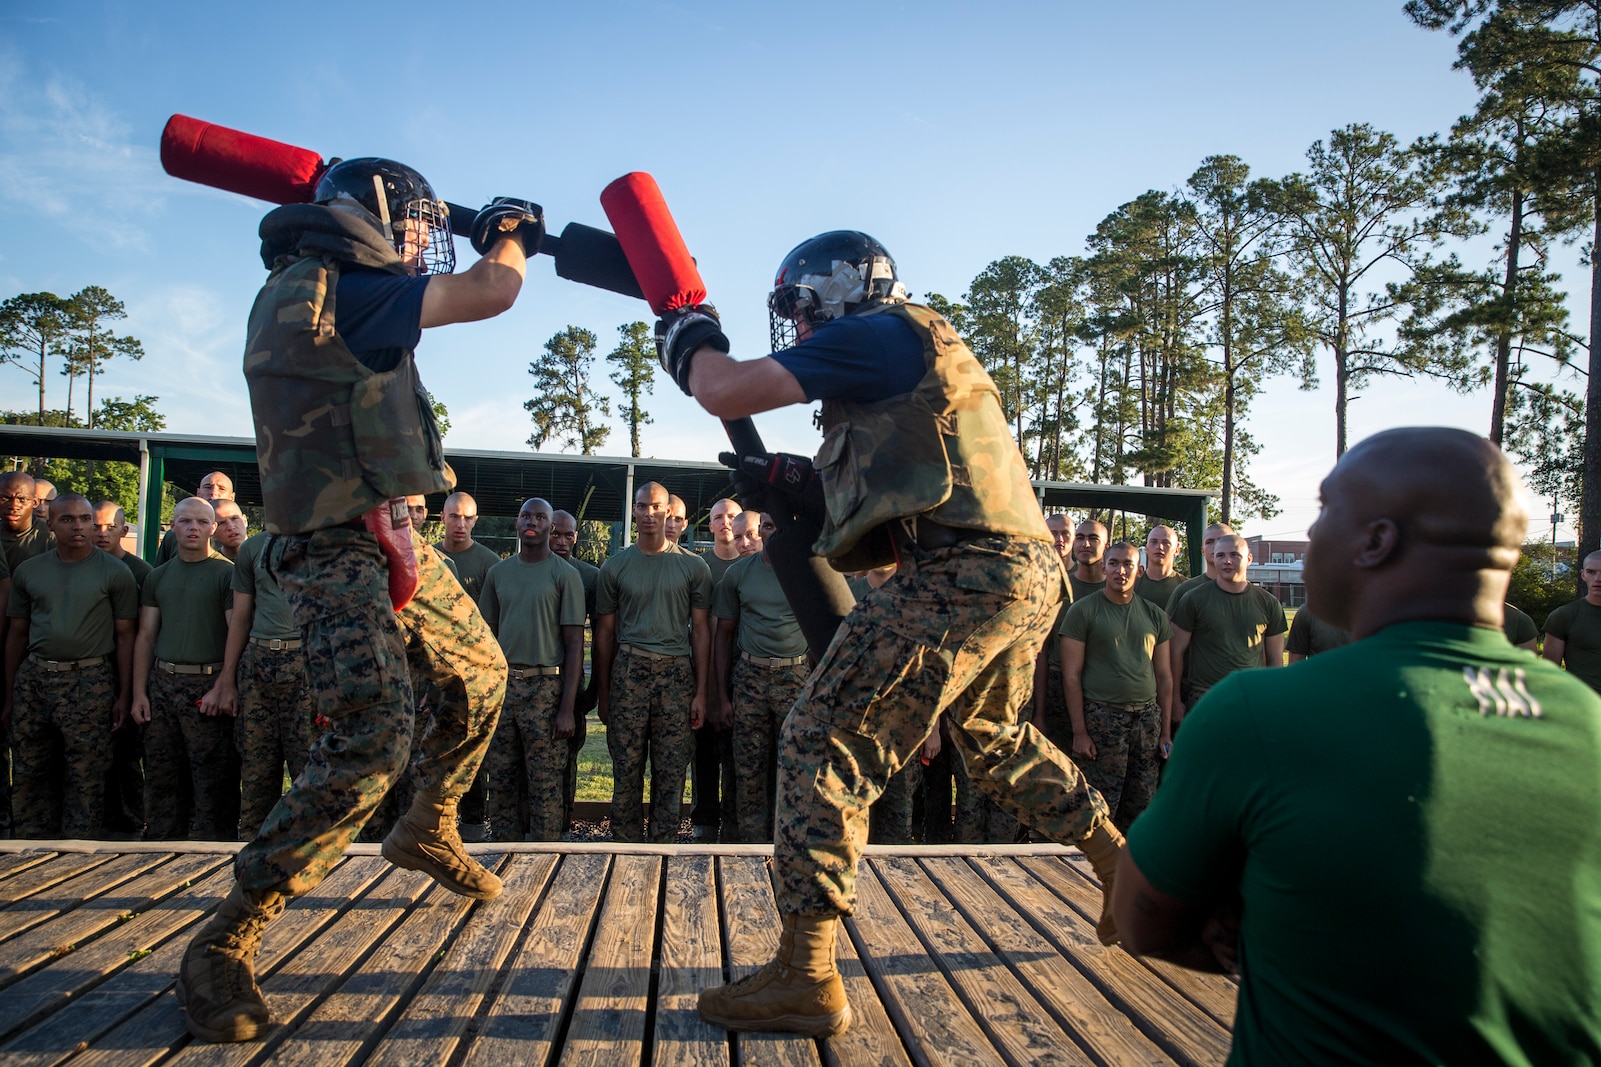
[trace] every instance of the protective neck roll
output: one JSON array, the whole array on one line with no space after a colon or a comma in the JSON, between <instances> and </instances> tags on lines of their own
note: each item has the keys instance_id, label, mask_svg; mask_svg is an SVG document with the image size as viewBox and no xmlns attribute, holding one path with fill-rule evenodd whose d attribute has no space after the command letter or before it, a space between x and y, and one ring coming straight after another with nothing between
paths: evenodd
<instances>
[{"instance_id":1,"label":"protective neck roll","mask_svg":"<svg viewBox=\"0 0 1601 1067\"><path fill-rule=\"evenodd\" d=\"M263 218L257 231L262 239L261 254L264 265L271 270L280 257L292 255L326 255L342 262L395 274L408 274L394 247L380 233L378 220L359 206L342 204L336 206L293 204L274 209Z\"/></svg>"}]
</instances>

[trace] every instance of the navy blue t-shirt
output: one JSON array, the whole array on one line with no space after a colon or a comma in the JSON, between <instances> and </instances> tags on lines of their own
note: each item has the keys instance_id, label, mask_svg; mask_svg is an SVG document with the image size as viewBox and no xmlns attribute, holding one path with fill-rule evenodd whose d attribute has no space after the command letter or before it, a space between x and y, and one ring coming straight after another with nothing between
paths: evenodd
<instances>
[{"instance_id":1,"label":"navy blue t-shirt","mask_svg":"<svg viewBox=\"0 0 1601 1067\"><path fill-rule=\"evenodd\" d=\"M429 278L362 271L345 271L340 274L336 292L336 328L353 355L372 370L380 372L391 370L397 365L402 351L415 349L421 338L420 311Z\"/></svg>"},{"instance_id":2,"label":"navy blue t-shirt","mask_svg":"<svg viewBox=\"0 0 1601 1067\"><path fill-rule=\"evenodd\" d=\"M828 321L795 346L771 355L795 377L809 402L819 400L846 400L869 403L912 391L926 372L924 350L918 335L905 320L893 314L875 314L864 316L849 316Z\"/></svg>"}]
</instances>

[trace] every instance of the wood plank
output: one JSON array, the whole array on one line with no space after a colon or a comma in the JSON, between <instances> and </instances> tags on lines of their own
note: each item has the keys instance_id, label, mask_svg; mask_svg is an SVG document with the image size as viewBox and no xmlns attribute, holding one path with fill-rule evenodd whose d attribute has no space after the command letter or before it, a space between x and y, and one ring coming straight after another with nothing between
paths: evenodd
<instances>
[{"instance_id":1,"label":"wood plank","mask_svg":"<svg viewBox=\"0 0 1601 1067\"><path fill-rule=\"evenodd\" d=\"M730 980L737 980L759 969L773 959L777 951L782 929L768 872L768 859L761 856L722 857L719 862ZM812 1067L821 1063L816 1040L799 1035L772 1033L742 1033L733 1035L739 1063L790 1065L794 1067Z\"/></svg>"},{"instance_id":2,"label":"wood plank","mask_svg":"<svg viewBox=\"0 0 1601 1067\"><path fill-rule=\"evenodd\" d=\"M577 976L612 862L606 854L590 854L564 857L549 890L538 909L501 988L479 1026L479 1036L466 1047L467 1067L516 1067L547 1062L558 1035L565 1010L575 991Z\"/></svg>"},{"instance_id":3,"label":"wood plank","mask_svg":"<svg viewBox=\"0 0 1601 1067\"><path fill-rule=\"evenodd\" d=\"M40 851L36 852L20 852L0 853L0 881L56 857L60 854L52 851Z\"/></svg>"},{"instance_id":4,"label":"wood plank","mask_svg":"<svg viewBox=\"0 0 1601 1067\"><path fill-rule=\"evenodd\" d=\"M883 857L870 861L888 892L895 898L913 930L987 1036L1010 1062L1090 1066L1091 1060L995 954L951 904L912 857Z\"/></svg>"},{"instance_id":5,"label":"wood plank","mask_svg":"<svg viewBox=\"0 0 1601 1067\"><path fill-rule=\"evenodd\" d=\"M846 1033L823 1041L823 1063L829 1067L908 1067L912 1062L872 983L849 935L843 930L837 940L837 962L853 1012L853 1024Z\"/></svg>"},{"instance_id":6,"label":"wood plank","mask_svg":"<svg viewBox=\"0 0 1601 1067\"><path fill-rule=\"evenodd\" d=\"M368 1067L441 1067L450 1060L486 998L557 864L556 854L511 855L508 868L502 872L504 887L501 897L474 911L443 959L366 1061Z\"/></svg>"},{"instance_id":7,"label":"wood plank","mask_svg":"<svg viewBox=\"0 0 1601 1067\"><path fill-rule=\"evenodd\" d=\"M116 890L93 897L45 925L33 928L0 946L0 987L8 986L26 974L55 960L59 966L81 971L85 965L73 960L81 943L90 948L97 936L134 918L136 912L178 891L197 878L203 878L223 864L224 857L192 854L158 865L159 853L127 858L139 860L122 873L135 873L141 868L154 868L125 881L119 876ZM110 873L117 860L87 873L86 877ZM43 902L43 895L29 899ZM60 888L77 883L77 878Z\"/></svg>"},{"instance_id":8,"label":"wood plank","mask_svg":"<svg viewBox=\"0 0 1601 1067\"><path fill-rule=\"evenodd\" d=\"M66 958L32 974L8 988L0 999L0 1037L5 1037L33 1023L85 993L125 967L142 959L168 938L198 920L232 884L232 870L224 867L174 896L160 902ZM217 856L218 864L228 857Z\"/></svg>"},{"instance_id":9,"label":"wood plank","mask_svg":"<svg viewBox=\"0 0 1601 1067\"><path fill-rule=\"evenodd\" d=\"M69 913L87 901L156 866L169 856L161 854L117 855L104 863L17 902L0 912L0 975L8 974L12 947L20 934ZM74 939L62 938L56 945L67 946Z\"/></svg>"},{"instance_id":10,"label":"wood plank","mask_svg":"<svg viewBox=\"0 0 1601 1067\"><path fill-rule=\"evenodd\" d=\"M368 893L286 961L277 971L261 984L278 1027L268 1031L261 1041L229 1045L190 1043L167 1062L186 1067L240 1067L254 1061L275 1057L279 1047L296 1033L315 1004L341 988L358 962L383 942L434 883L431 876L418 872L394 868Z\"/></svg>"},{"instance_id":11,"label":"wood plank","mask_svg":"<svg viewBox=\"0 0 1601 1067\"><path fill-rule=\"evenodd\" d=\"M274 1065L300 1064L309 1067L340 1067L359 1058L363 1046L373 1042L421 982L423 973L474 907L488 907L430 883L421 899L364 962L329 993L271 1054ZM491 860L491 869L501 865Z\"/></svg>"},{"instance_id":12,"label":"wood plank","mask_svg":"<svg viewBox=\"0 0 1601 1067\"><path fill-rule=\"evenodd\" d=\"M966 861L946 858L921 861L930 877L991 946L1000 959L1018 975L1040 1002L1052 1011L1063 1029L1073 1033L1102 1062L1123 1065L1139 1064L1162 1067L1173 1062L1100 993L980 877Z\"/></svg>"},{"instance_id":13,"label":"wood plank","mask_svg":"<svg viewBox=\"0 0 1601 1067\"><path fill-rule=\"evenodd\" d=\"M727 1067L730 1045L726 1032L701 1020L696 1009L699 990L722 982L722 954L712 856L702 853L669 859L666 870L658 989L654 1011L654 1063Z\"/></svg>"},{"instance_id":14,"label":"wood plank","mask_svg":"<svg viewBox=\"0 0 1601 1067\"><path fill-rule=\"evenodd\" d=\"M1237 983L1226 975L1197 972L1166 961L1139 957L1140 963L1157 974L1227 1028L1232 1028L1238 992ZM1064 876L1060 883L1062 891L1069 896L1069 902L1082 913L1091 916L1090 908L1099 908L1101 896L1099 883L1094 881L1088 872L1073 862L1040 858L1030 861L1031 869L1035 866L1041 870L1060 870Z\"/></svg>"},{"instance_id":15,"label":"wood plank","mask_svg":"<svg viewBox=\"0 0 1601 1067\"><path fill-rule=\"evenodd\" d=\"M655 943L662 862L661 857L628 855L616 857L583 974L560 1062L564 1065L606 1065L641 1062L648 1016L651 969Z\"/></svg>"},{"instance_id":16,"label":"wood plank","mask_svg":"<svg viewBox=\"0 0 1601 1067\"><path fill-rule=\"evenodd\" d=\"M75 1058L73 1067L137 1067L164 1059L175 1049L190 1042L187 1026L173 989L177 968L189 938L179 935L156 952L90 993L83 1001L54 1014L26 1032L13 1044L45 1047L30 1063L55 1063L78 1051L75 1042L90 1046ZM316 890L293 903L281 918L269 926L257 962L257 982L263 982L356 902L381 875L392 869L387 862L373 856L346 859ZM39 1031L51 1031L58 1022L68 1026L51 1037L31 1037ZM94 1012L86 1018L68 1015L89 1005ZM139 979L139 986L126 991L120 979ZM47 1057L65 1041L68 1050L65 1056ZM15 1067L7 1045L6 1067Z\"/></svg>"},{"instance_id":17,"label":"wood plank","mask_svg":"<svg viewBox=\"0 0 1601 1067\"><path fill-rule=\"evenodd\" d=\"M1029 867L1030 859L979 859L970 862L1029 923L1090 980L1105 998L1164 1051L1182 1064L1221 1064L1226 1058L1230 1041L1229 1032L1198 1007L1157 978L1120 948L1105 948L1095 939L1093 923L1054 892L1053 875L1059 881L1066 876L1057 860L1049 859L1045 877L1036 877ZM1098 899L1098 888L1091 891Z\"/></svg>"},{"instance_id":18,"label":"wood plank","mask_svg":"<svg viewBox=\"0 0 1601 1067\"><path fill-rule=\"evenodd\" d=\"M0 882L0 907L8 909L27 897L79 875L114 858L113 853L63 853L46 862Z\"/></svg>"},{"instance_id":19,"label":"wood plank","mask_svg":"<svg viewBox=\"0 0 1601 1067\"><path fill-rule=\"evenodd\" d=\"M861 866L857 880L857 906L853 918L848 921L857 952L878 990L886 1011L907 1043L907 1050L915 1064L966 1066L1004 1061L911 930L869 864Z\"/></svg>"}]
</instances>

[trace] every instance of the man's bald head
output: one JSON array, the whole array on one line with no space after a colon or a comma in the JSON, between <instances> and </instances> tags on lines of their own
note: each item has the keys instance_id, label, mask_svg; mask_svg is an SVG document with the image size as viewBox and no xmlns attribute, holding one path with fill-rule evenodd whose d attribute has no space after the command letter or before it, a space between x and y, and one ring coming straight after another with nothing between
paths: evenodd
<instances>
[{"instance_id":1,"label":"man's bald head","mask_svg":"<svg viewBox=\"0 0 1601 1067\"><path fill-rule=\"evenodd\" d=\"M104 500L94 506L94 527L92 537L95 545L103 550L118 556L122 555L121 540L129 532L123 508L114 501Z\"/></svg>"},{"instance_id":2,"label":"man's bald head","mask_svg":"<svg viewBox=\"0 0 1601 1067\"><path fill-rule=\"evenodd\" d=\"M35 491L35 479L25 471L11 471L0 476L0 518L6 529L14 533L26 532L33 521L36 498Z\"/></svg>"},{"instance_id":3,"label":"man's bald head","mask_svg":"<svg viewBox=\"0 0 1601 1067\"><path fill-rule=\"evenodd\" d=\"M47 523L51 521L50 503L58 497L58 491L54 483L49 480L41 478L35 478L35 495L36 503L35 520L40 523Z\"/></svg>"},{"instance_id":4,"label":"man's bald head","mask_svg":"<svg viewBox=\"0 0 1601 1067\"><path fill-rule=\"evenodd\" d=\"M1519 478L1507 458L1487 439L1463 430L1439 427L1409 427L1378 433L1349 450L1321 485L1322 512L1309 533L1311 541L1305 564L1309 606L1320 618L1361 637L1391 623L1412 620L1459 621L1500 628L1506 586L1527 530L1527 515L1518 500Z\"/></svg>"},{"instance_id":5,"label":"man's bald head","mask_svg":"<svg viewBox=\"0 0 1601 1067\"><path fill-rule=\"evenodd\" d=\"M197 488L195 495L202 499L210 501L219 500L233 500L235 496L235 489L233 481L225 472L214 471L207 474L202 480Z\"/></svg>"},{"instance_id":6,"label":"man's bald head","mask_svg":"<svg viewBox=\"0 0 1601 1067\"><path fill-rule=\"evenodd\" d=\"M445 529L444 547L448 551L457 552L464 551L473 544L472 531L478 519L477 503L472 496L464 492L455 492L446 497L441 516Z\"/></svg>"},{"instance_id":7,"label":"man's bald head","mask_svg":"<svg viewBox=\"0 0 1601 1067\"><path fill-rule=\"evenodd\" d=\"M576 545L577 533L577 520L572 514L564 510L557 510L552 513L551 522L550 547L558 556L569 558Z\"/></svg>"},{"instance_id":8,"label":"man's bald head","mask_svg":"<svg viewBox=\"0 0 1601 1067\"><path fill-rule=\"evenodd\" d=\"M198 497L189 497L177 502L174 508L174 521L181 517L192 516L202 518L207 522L215 522L215 512L211 504L207 501Z\"/></svg>"}]
</instances>

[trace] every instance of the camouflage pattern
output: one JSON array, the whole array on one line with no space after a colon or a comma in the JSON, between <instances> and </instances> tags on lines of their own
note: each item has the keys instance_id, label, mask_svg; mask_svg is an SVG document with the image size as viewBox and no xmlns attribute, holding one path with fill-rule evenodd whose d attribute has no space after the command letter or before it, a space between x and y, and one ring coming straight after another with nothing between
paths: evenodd
<instances>
[{"instance_id":1,"label":"camouflage pattern","mask_svg":"<svg viewBox=\"0 0 1601 1067\"><path fill-rule=\"evenodd\" d=\"M304 642L305 668L314 711L328 724L312 748L305 769L271 811L256 838L237 855L234 872L243 889L299 896L318 885L404 770L413 745L414 712L407 663L409 634L420 668L441 689L442 699L417 743L413 766L420 789L445 797L460 797L482 760L504 696L505 663L480 615L437 556L416 540L420 584L411 604L398 616L389 606L385 560L373 535L347 527L333 527L304 536L277 538L269 548L269 565L291 605Z\"/></svg>"},{"instance_id":2,"label":"camouflage pattern","mask_svg":"<svg viewBox=\"0 0 1601 1067\"><path fill-rule=\"evenodd\" d=\"M917 799L922 790L924 766L916 753L898 770L891 776L878 798L872 802L869 811L869 843L875 844L898 845L911 844L915 838L914 819Z\"/></svg>"},{"instance_id":3,"label":"camouflage pattern","mask_svg":"<svg viewBox=\"0 0 1601 1067\"><path fill-rule=\"evenodd\" d=\"M653 658L619 649L613 667L607 742L613 765L614 784L611 805L611 829L618 842L645 841L644 776L648 759L651 776L651 812L649 841L673 843L680 824L686 770L694 750L689 711L695 683L691 657Z\"/></svg>"},{"instance_id":4,"label":"camouflage pattern","mask_svg":"<svg viewBox=\"0 0 1601 1067\"><path fill-rule=\"evenodd\" d=\"M339 267L332 258L287 256L276 262L250 313L244 367L253 412L267 531L280 534L297 534L345 523L394 497L448 491L455 480L444 460L438 426L408 350L391 372L373 372L354 357L336 331L335 301Z\"/></svg>"},{"instance_id":5,"label":"camouflage pattern","mask_svg":"<svg viewBox=\"0 0 1601 1067\"><path fill-rule=\"evenodd\" d=\"M146 840L182 840L192 832L197 840L236 841L240 808L240 771L232 739L232 720L226 716L206 716L198 709L199 702L215 683L217 676L172 674L153 666L147 687L152 717L143 732L145 772Z\"/></svg>"},{"instance_id":6,"label":"camouflage pattern","mask_svg":"<svg viewBox=\"0 0 1601 1067\"><path fill-rule=\"evenodd\" d=\"M1124 832L1149 804L1158 784L1162 762L1159 751L1161 711L1154 701L1136 712L1085 699L1084 712L1086 730L1096 746L1096 759L1076 758L1084 776L1102 795L1117 827ZM1071 752L1071 738L1066 749Z\"/></svg>"},{"instance_id":7,"label":"camouflage pattern","mask_svg":"<svg viewBox=\"0 0 1601 1067\"><path fill-rule=\"evenodd\" d=\"M581 688L578 702L579 706L575 711L575 735L569 739L563 774L563 826L571 826L578 785L579 771L578 767L579 757L587 738L588 727L586 705L593 706L586 698L585 689Z\"/></svg>"},{"instance_id":8,"label":"camouflage pattern","mask_svg":"<svg viewBox=\"0 0 1601 1067\"><path fill-rule=\"evenodd\" d=\"M1020 821L1007 813L972 781L963 762L957 759L953 764L954 792L952 841L961 844L979 844L1012 843L1018 839ZM1061 752L1069 754L1071 748L1058 745Z\"/></svg>"},{"instance_id":9,"label":"camouflage pattern","mask_svg":"<svg viewBox=\"0 0 1601 1067\"><path fill-rule=\"evenodd\" d=\"M849 913L855 902L855 868L867 836L869 807L893 774L911 758L942 712L948 716L950 739L972 778L1008 812L1059 843L1078 843L1107 815L1105 805L1068 758L1030 724L1019 724L1018 713L1030 696L1035 660L1056 616L1061 591L1060 570L1049 542L995 535L940 549L902 548L900 573L848 615L788 717L781 733L774 873L780 911L801 914Z\"/></svg>"},{"instance_id":10,"label":"camouflage pattern","mask_svg":"<svg viewBox=\"0 0 1601 1067\"><path fill-rule=\"evenodd\" d=\"M857 313L895 315L908 323L923 342L927 372L912 392L868 405L825 399L819 419L826 434L815 461L823 483L829 518L813 550L841 570L862 570L892 562L894 557L863 545L862 551L853 551L868 532L888 521L922 515L949 526L986 530L1015 537L1050 542L1050 535L992 379L945 319L927 307L905 303Z\"/></svg>"},{"instance_id":11,"label":"camouflage pattern","mask_svg":"<svg viewBox=\"0 0 1601 1067\"><path fill-rule=\"evenodd\" d=\"M111 760L105 777L104 808L104 827L109 835L138 835L144 828L144 802L143 745L139 725L128 718L121 728L111 732Z\"/></svg>"},{"instance_id":12,"label":"camouflage pattern","mask_svg":"<svg viewBox=\"0 0 1601 1067\"><path fill-rule=\"evenodd\" d=\"M503 710L487 756L488 817L495 841L556 841L567 827L564 818L564 771L569 747L566 739L556 739L552 735L561 701L562 680L560 675L509 677Z\"/></svg>"},{"instance_id":13,"label":"camouflage pattern","mask_svg":"<svg viewBox=\"0 0 1601 1067\"><path fill-rule=\"evenodd\" d=\"M1071 753L1072 733L1071 720L1067 709L1064 685L1059 661L1049 665L1046 672L1046 696L1043 722L1034 723L1056 746ZM1060 640L1054 629L1048 641L1055 643Z\"/></svg>"},{"instance_id":14,"label":"camouflage pattern","mask_svg":"<svg viewBox=\"0 0 1601 1067\"><path fill-rule=\"evenodd\" d=\"M735 774L734 791L735 825L739 840L748 843L772 841L777 764L777 736L784 720L801 691L809 671L805 664L783 667L764 666L738 658L733 668L731 690L733 706L732 759Z\"/></svg>"},{"instance_id":15,"label":"camouflage pattern","mask_svg":"<svg viewBox=\"0 0 1601 1067\"><path fill-rule=\"evenodd\" d=\"M115 668L108 662L74 671L48 672L28 658L19 667L15 681L10 736L13 758L14 837L92 839L101 835L106 774L111 762L111 709L116 696Z\"/></svg>"},{"instance_id":16,"label":"camouflage pattern","mask_svg":"<svg viewBox=\"0 0 1601 1067\"><path fill-rule=\"evenodd\" d=\"M300 776L318 732L311 706L301 649L272 649L252 642L246 646L238 667L238 710L235 722L235 742L241 764L241 800L240 837L247 840L254 837L283 792L283 776L286 763L290 779Z\"/></svg>"}]
</instances>

